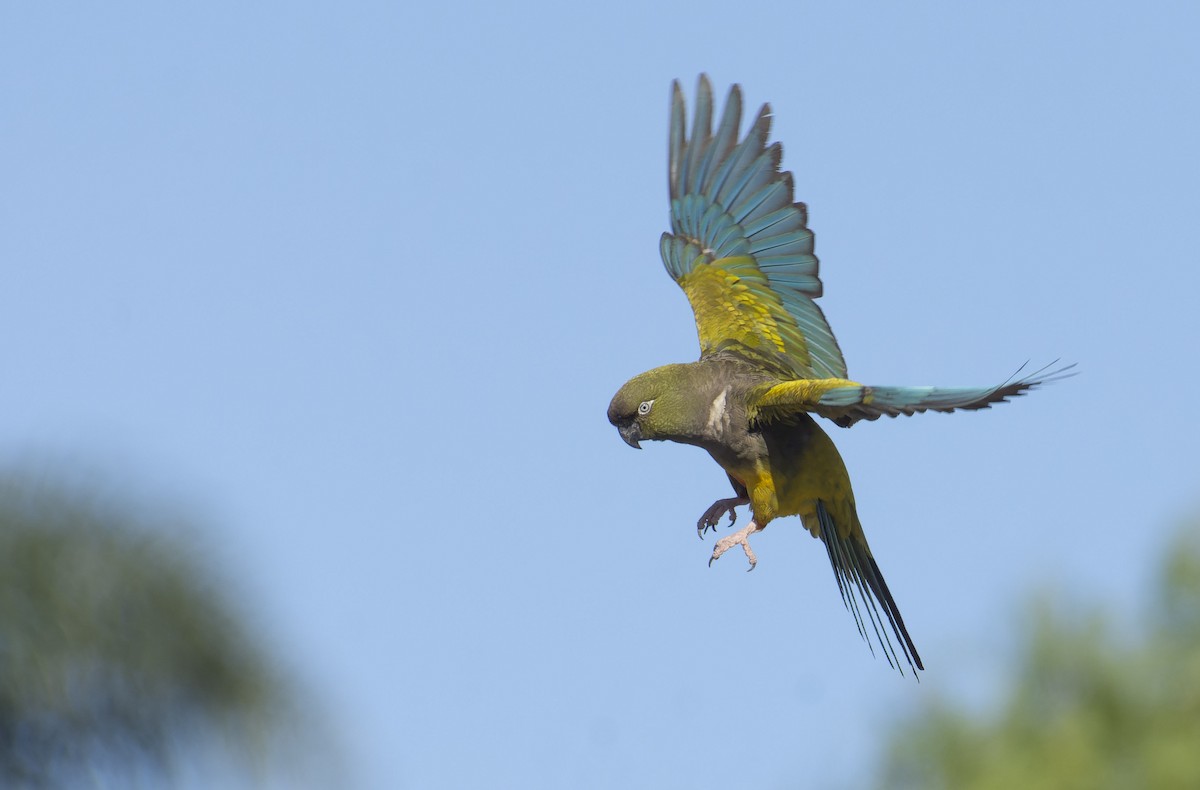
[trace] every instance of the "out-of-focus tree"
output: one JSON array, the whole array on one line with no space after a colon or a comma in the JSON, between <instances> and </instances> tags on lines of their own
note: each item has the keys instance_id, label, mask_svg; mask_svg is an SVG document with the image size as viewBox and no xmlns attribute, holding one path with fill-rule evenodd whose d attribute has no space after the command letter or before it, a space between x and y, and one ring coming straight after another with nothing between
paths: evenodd
<instances>
[{"instance_id":1,"label":"out-of-focus tree","mask_svg":"<svg viewBox=\"0 0 1200 790\"><path fill-rule=\"evenodd\" d=\"M1156 593L1148 612L1120 639L1114 638L1114 626L1100 612L1073 618L1045 603L1034 607L1031 632L1011 685L997 710L976 715L944 701L935 702L896 732L879 783L879 787L970 790L1046 790L1115 788L1200 788L1200 530L1184 531L1171 545L1158 577Z\"/></svg>"},{"instance_id":2,"label":"out-of-focus tree","mask_svg":"<svg viewBox=\"0 0 1200 790\"><path fill-rule=\"evenodd\" d=\"M20 475L0 475L0 787L160 786L171 782L180 771L195 774L195 762L215 763L244 776L258 775L269 745L282 724L287 703L284 685L218 586L170 533L119 507L105 507L73 488L48 485Z\"/></svg>"}]
</instances>

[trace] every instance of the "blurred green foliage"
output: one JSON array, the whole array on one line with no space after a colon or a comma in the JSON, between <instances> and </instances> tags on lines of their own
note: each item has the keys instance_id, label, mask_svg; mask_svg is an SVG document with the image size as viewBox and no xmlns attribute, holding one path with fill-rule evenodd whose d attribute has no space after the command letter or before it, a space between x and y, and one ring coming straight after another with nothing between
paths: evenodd
<instances>
[{"instance_id":1,"label":"blurred green foliage","mask_svg":"<svg viewBox=\"0 0 1200 790\"><path fill-rule=\"evenodd\" d=\"M276 676L227 603L170 528L142 521L120 508L103 507L76 490L44 484L22 476L0 476L0 787L72 787L85 775L92 787L99 777L120 787L136 775L156 786L191 756L224 757L250 768L280 718L284 695Z\"/></svg>"},{"instance_id":2,"label":"blurred green foliage","mask_svg":"<svg viewBox=\"0 0 1200 790\"><path fill-rule=\"evenodd\" d=\"M1158 575L1153 603L1130 635L1117 639L1108 618L1096 611L1083 618L1067 614L1044 603L1033 608L1030 636L1014 677L997 710L977 715L943 701L935 702L896 731L878 787L971 790L1095 790L1099 788L1200 788L1200 529L1184 531L1172 544Z\"/></svg>"}]
</instances>

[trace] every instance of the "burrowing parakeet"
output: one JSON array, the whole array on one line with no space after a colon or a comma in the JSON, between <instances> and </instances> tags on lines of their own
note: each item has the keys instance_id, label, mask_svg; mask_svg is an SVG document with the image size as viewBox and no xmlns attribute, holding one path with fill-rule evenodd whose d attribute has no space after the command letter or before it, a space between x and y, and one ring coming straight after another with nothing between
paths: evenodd
<instances>
[{"instance_id":1,"label":"burrowing parakeet","mask_svg":"<svg viewBox=\"0 0 1200 790\"><path fill-rule=\"evenodd\" d=\"M620 388L609 405L608 418L626 442L636 448L641 440L671 440L705 448L726 472L736 495L713 503L698 520L701 538L727 514L733 524L738 506L749 503L752 522L716 543L709 564L735 545L742 545L752 570L757 560L748 539L777 517L799 515L805 528L824 542L843 600L865 640L869 624L890 664L904 671L883 621L889 625L910 668L923 669L922 661L865 538L848 473L834 444L812 415L824 417L843 427L879 416L981 409L1031 389L1057 375L1033 376L986 388L867 386L849 379L842 353L816 299L823 294L805 204L793 201L793 174L780 171L781 145L768 142L771 112L764 104L744 138L738 141L742 101L739 86L732 86L719 124L713 132L714 101L709 80L700 76L690 137L686 128L684 98L678 82L673 85L669 138L670 231L661 237L661 255L667 271L682 288L693 308L702 352L699 361L656 368L634 377Z\"/></svg>"}]
</instances>

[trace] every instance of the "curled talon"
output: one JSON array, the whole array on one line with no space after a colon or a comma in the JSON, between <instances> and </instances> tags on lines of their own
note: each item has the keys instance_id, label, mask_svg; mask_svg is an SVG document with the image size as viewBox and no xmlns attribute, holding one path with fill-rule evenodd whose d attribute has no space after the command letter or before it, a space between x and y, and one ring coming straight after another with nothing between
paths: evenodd
<instances>
[{"instance_id":1,"label":"curled talon","mask_svg":"<svg viewBox=\"0 0 1200 790\"><path fill-rule=\"evenodd\" d=\"M709 529L716 530L720 523L722 516L728 513L729 517L729 526L733 525L737 519L736 507L750 503L747 497L735 497L716 501L706 510L697 523L698 536L702 539Z\"/></svg>"}]
</instances>

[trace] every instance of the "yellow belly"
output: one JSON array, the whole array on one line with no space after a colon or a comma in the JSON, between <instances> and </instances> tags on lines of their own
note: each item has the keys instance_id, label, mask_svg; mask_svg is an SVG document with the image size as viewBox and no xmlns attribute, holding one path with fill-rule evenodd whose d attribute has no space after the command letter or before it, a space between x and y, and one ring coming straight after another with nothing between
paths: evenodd
<instances>
[{"instance_id":1,"label":"yellow belly","mask_svg":"<svg viewBox=\"0 0 1200 790\"><path fill-rule=\"evenodd\" d=\"M773 427L763 433L766 444L765 456L726 470L746 486L756 522L762 526L776 517L799 515L810 532L816 535L820 532L816 516L816 504L819 499L824 502L840 532L844 534L859 528L851 482L843 461L831 439L811 418L806 417L794 425Z\"/></svg>"}]
</instances>

